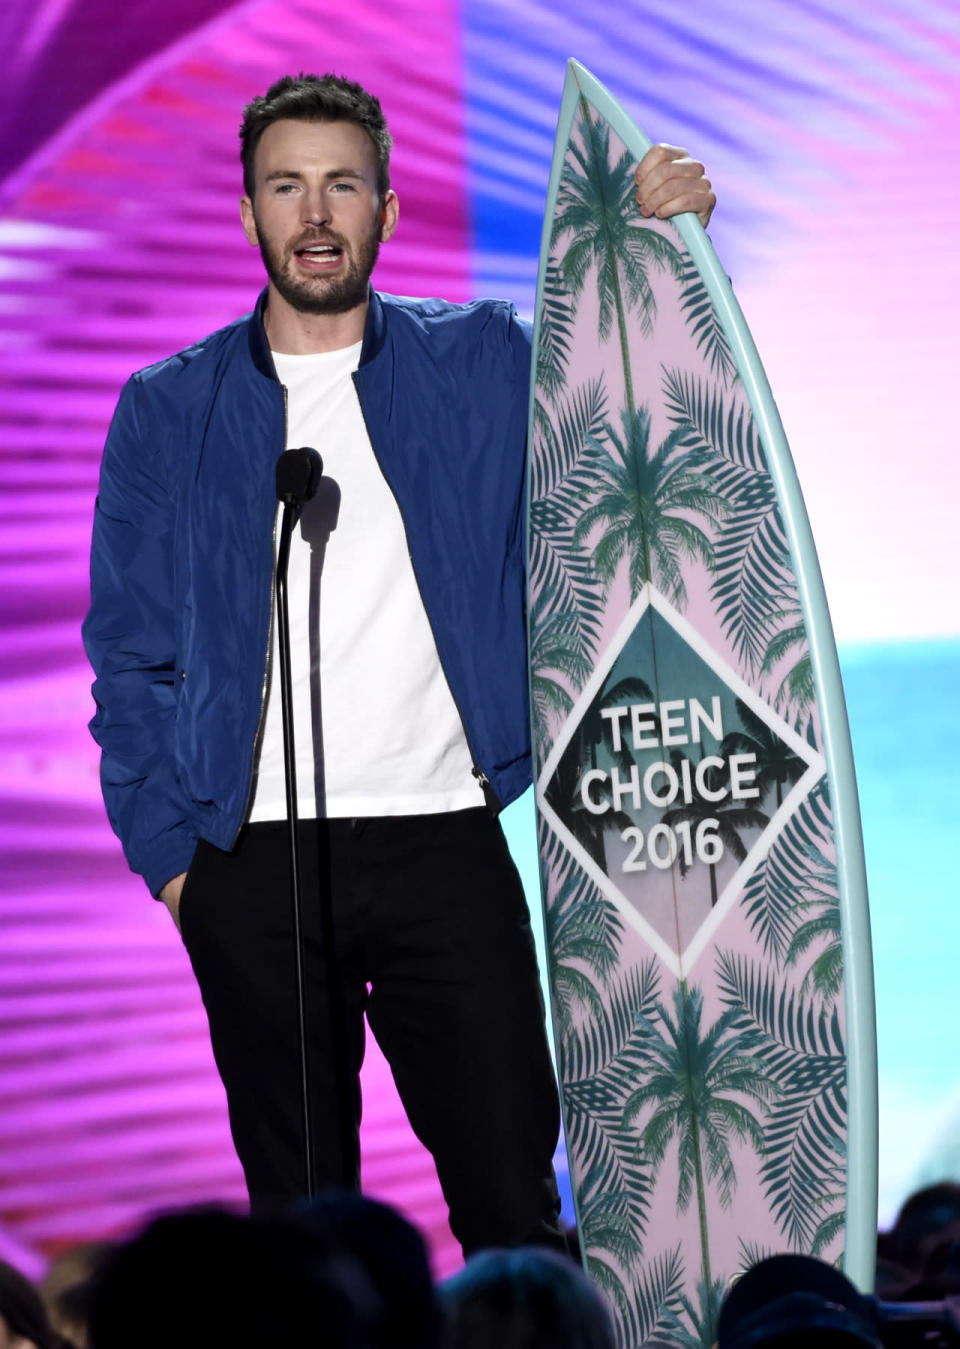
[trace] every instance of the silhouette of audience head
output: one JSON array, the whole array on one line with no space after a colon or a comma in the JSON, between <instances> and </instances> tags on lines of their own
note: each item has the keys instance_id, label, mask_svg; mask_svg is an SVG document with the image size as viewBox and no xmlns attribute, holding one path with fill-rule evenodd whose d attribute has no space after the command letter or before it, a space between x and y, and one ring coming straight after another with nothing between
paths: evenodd
<instances>
[{"instance_id":1,"label":"silhouette of audience head","mask_svg":"<svg viewBox=\"0 0 960 1349\"><path fill-rule=\"evenodd\" d=\"M440 1310L432 1278L426 1244L416 1228L391 1207L348 1191L330 1191L307 1204L301 1214L308 1227L325 1241L348 1254L359 1264L378 1295L382 1314L374 1329L374 1340L379 1349L436 1349L440 1339Z\"/></svg>"},{"instance_id":2,"label":"silhouette of audience head","mask_svg":"<svg viewBox=\"0 0 960 1349\"><path fill-rule=\"evenodd\" d=\"M40 1294L29 1280L11 1265L0 1260L0 1349L60 1349L62 1341L51 1325Z\"/></svg>"},{"instance_id":3,"label":"silhouette of audience head","mask_svg":"<svg viewBox=\"0 0 960 1349\"><path fill-rule=\"evenodd\" d=\"M218 1344L237 1349L260 1349L267 1344L303 1343L306 1328L311 1342L329 1349L376 1349L372 1331L380 1316L379 1297L357 1262L337 1249L322 1233L293 1218L242 1217L218 1210L202 1210L157 1218L113 1256L100 1275L91 1310L90 1330L92 1349L207 1349Z\"/></svg>"},{"instance_id":4,"label":"silhouette of audience head","mask_svg":"<svg viewBox=\"0 0 960 1349\"><path fill-rule=\"evenodd\" d=\"M89 1316L96 1276L116 1247L111 1242L88 1242L76 1245L53 1259L39 1286L52 1326L75 1349L89 1349Z\"/></svg>"},{"instance_id":5,"label":"silhouette of audience head","mask_svg":"<svg viewBox=\"0 0 960 1349\"><path fill-rule=\"evenodd\" d=\"M806 1349L814 1339L819 1349L882 1349L876 1322L871 1305L840 1271L809 1256L777 1255L755 1264L732 1286L720 1310L717 1332L717 1349Z\"/></svg>"},{"instance_id":6,"label":"silhouette of audience head","mask_svg":"<svg viewBox=\"0 0 960 1349\"><path fill-rule=\"evenodd\" d=\"M615 1340L608 1312L599 1294L574 1261L543 1248L484 1251L470 1258L462 1271L444 1284L441 1291L447 1315L445 1349L563 1349L614 1349Z\"/></svg>"},{"instance_id":7,"label":"silhouette of audience head","mask_svg":"<svg viewBox=\"0 0 960 1349\"><path fill-rule=\"evenodd\" d=\"M960 1183L944 1181L916 1191L904 1202L892 1228L878 1233L876 1293L886 1301L931 1301L960 1293Z\"/></svg>"},{"instance_id":8,"label":"silhouette of audience head","mask_svg":"<svg viewBox=\"0 0 960 1349\"><path fill-rule=\"evenodd\" d=\"M903 1203L893 1226L885 1236L885 1255L904 1266L916 1268L922 1265L929 1250L939 1243L945 1230L960 1227L960 1183L945 1181L918 1190Z\"/></svg>"}]
</instances>

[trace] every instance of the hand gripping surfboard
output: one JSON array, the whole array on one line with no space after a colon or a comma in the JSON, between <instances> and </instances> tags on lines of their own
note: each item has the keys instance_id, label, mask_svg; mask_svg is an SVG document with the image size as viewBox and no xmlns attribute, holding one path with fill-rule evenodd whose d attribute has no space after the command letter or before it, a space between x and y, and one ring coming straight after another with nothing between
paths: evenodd
<instances>
[{"instance_id":1,"label":"hand gripping surfboard","mask_svg":"<svg viewBox=\"0 0 960 1349\"><path fill-rule=\"evenodd\" d=\"M716 255L694 215L661 222L640 217L632 172L650 144L601 84L573 60L567 70L545 217L537 294L528 489L528 612L537 814L553 1019L571 1178L586 1268L608 1298L623 1347L655 1341L710 1346L718 1307L731 1278L767 1253L798 1250L838 1262L864 1290L872 1284L876 1223L876 1084L873 986L865 876L852 756L836 652L812 538L784 433L751 336Z\"/></svg>"}]
</instances>

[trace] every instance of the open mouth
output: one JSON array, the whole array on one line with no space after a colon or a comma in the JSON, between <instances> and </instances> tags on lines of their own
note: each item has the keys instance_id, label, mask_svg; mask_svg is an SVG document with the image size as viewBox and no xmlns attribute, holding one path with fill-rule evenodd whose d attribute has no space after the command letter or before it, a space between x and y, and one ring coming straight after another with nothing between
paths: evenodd
<instances>
[{"instance_id":1,"label":"open mouth","mask_svg":"<svg viewBox=\"0 0 960 1349\"><path fill-rule=\"evenodd\" d=\"M311 270L332 269L339 265L340 260L343 255L343 249L338 245L331 243L316 243L303 246L295 250L295 255L301 264Z\"/></svg>"}]
</instances>

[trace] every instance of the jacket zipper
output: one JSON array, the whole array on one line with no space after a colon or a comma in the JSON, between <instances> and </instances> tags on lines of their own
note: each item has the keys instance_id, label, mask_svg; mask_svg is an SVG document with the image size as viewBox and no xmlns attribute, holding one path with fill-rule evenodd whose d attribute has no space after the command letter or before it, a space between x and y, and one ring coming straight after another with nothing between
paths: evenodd
<instances>
[{"instance_id":1,"label":"jacket zipper","mask_svg":"<svg viewBox=\"0 0 960 1349\"><path fill-rule=\"evenodd\" d=\"M253 803L255 780L255 766L264 731L274 624L274 591L276 574L277 524L279 513L279 503L275 506L271 540L271 568L269 586L269 610L268 629L258 719L251 754L247 791L243 810L230 847L235 847L240 832L247 820ZM286 386L280 384L283 397L283 421L284 425L283 446L286 451L288 428L288 392Z\"/></svg>"},{"instance_id":2,"label":"jacket zipper","mask_svg":"<svg viewBox=\"0 0 960 1349\"><path fill-rule=\"evenodd\" d=\"M486 774L476 761L477 757L472 744L462 709L443 668L443 661L432 620L425 601L410 547L406 521L398 499L388 476L384 470L368 425L359 390L356 385L356 370L351 375L354 384L368 439L376 462L396 504L401 521L412 571L420 600L426 616L450 694L460 720L471 761L471 772L483 794L485 802L495 815L500 809L500 803Z\"/></svg>"}]
</instances>

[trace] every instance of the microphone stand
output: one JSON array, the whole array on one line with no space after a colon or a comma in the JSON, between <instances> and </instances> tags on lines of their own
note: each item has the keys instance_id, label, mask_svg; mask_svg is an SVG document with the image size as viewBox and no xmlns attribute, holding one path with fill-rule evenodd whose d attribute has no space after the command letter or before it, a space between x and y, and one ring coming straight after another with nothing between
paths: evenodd
<instances>
[{"instance_id":1,"label":"microphone stand","mask_svg":"<svg viewBox=\"0 0 960 1349\"><path fill-rule=\"evenodd\" d=\"M305 470L287 457L288 452L280 456L277 466L277 494L283 506L275 580L276 607L277 611L285 781L294 938L295 984L298 1020L298 1043L301 1091L301 1115L304 1138L305 1189L308 1199L315 1194L308 1052L307 1048L300 862L298 830L299 825L292 692L287 574L292 533L308 494L310 482L310 462L305 461Z\"/></svg>"},{"instance_id":2,"label":"microphone stand","mask_svg":"<svg viewBox=\"0 0 960 1349\"><path fill-rule=\"evenodd\" d=\"M322 475L322 462L316 450L305 447L281 453L276 469L277 497L283 505L275 581L278 632L284 762L294 938L294 952L301 1092L301 1115L304 1138L305 1193L308 1199L316 1194L312 1133L309 1059L307 1042L299 832L291 668L287 575L292 534L306 500L313 498ZM343 1184L348 1188L355 1186L355 1146L346 1043L345 1018L334 943L334 928L329 876L321 877L320 894L321 929L328 988L328 1000Z\"/></svg>"}]
</instances>

